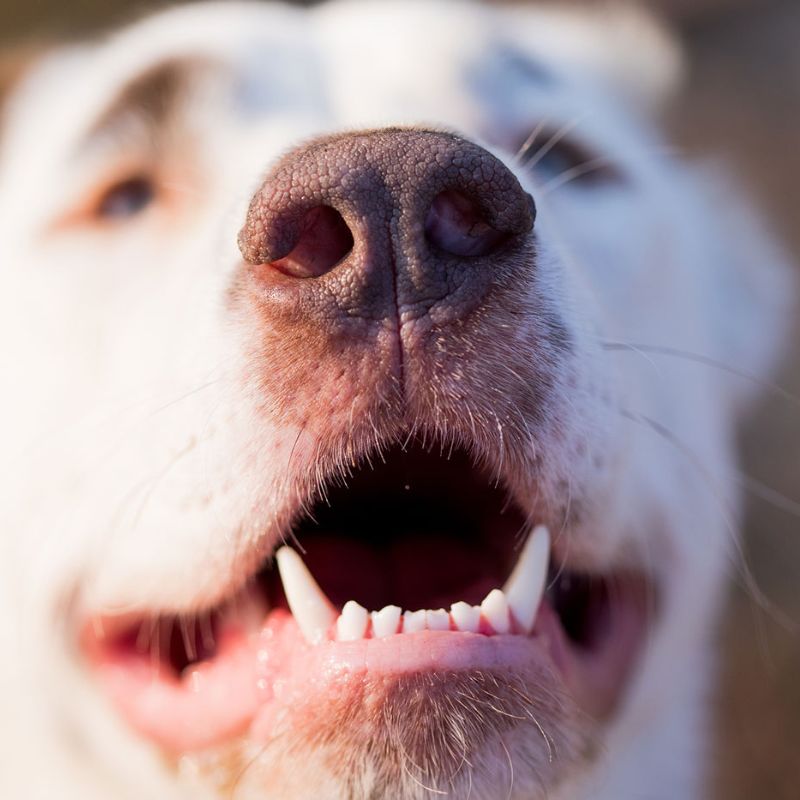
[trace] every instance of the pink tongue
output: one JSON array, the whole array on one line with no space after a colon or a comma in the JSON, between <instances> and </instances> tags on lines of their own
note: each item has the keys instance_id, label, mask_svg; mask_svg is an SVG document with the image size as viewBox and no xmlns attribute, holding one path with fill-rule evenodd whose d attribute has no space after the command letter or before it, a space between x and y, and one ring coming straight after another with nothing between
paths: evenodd
<instances>
[{"instance_id":1,"label":"pink tongue","mask_svg":"<svg viewBox=\"0 0 800 800\"><path fill-rule=\"evenodd\" d=\"M334 604L341 607L348 600L355 600L368 609L379 609L388 604L394 604L406 609L447 607L458 599L478 604L490 590L499 586L498 569L485 549L462 542L455 545L453 538L428 534L405 534L402 539L393 541L387 549L378 549L372 545L321 531L320 536L304 541L306 552L303 557L315 578Z\"/></svg>"}]
</instances>

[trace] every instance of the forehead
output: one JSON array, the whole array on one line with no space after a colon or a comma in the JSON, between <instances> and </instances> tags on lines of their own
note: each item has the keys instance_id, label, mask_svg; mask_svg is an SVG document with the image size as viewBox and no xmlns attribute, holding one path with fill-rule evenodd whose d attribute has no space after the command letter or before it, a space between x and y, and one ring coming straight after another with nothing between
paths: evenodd
<instances>
[{"instance_id":1,"label":"forehead","mask_svg":"<svg viewBox=\"0 0 800 800\"><path fill-rule=\"evenodd\" d=\"M318 9L315 13L320 45L324 53L330 82L329 89L339 108L355 116L365 113L363 107L369 104L375 115L420 114L431 120L455 111L470 113L477 103L492 104L502 95L504 107L534 102L538 96L552 94L558 79L553 66L544 63L524 40L518 41L501 11L470 3L447 3L431 2L339 3Z\"/></svg>"},{"instance_id":2,"label":"forehead","mask_svg":"<svg viewBox=\"0 0 800 800\"><path fill-rule=\"evenodd\" d=\"M75 161L74 156L97 128L125 111L128 101L149 93L142 83L168 65L175 84L202 92L211 77L215 90L201 95L202 102L180 104L179 115L190 109L196 128L207 138L227 135L231 128L247 135L266 135L270 145L259 152L276 154L298 138L336 129L404 124L442 125L513 152L539 123L555 129L591 117L592 125L580 124L583 137L610 151L622 150L632 129L604 93L586 85L553 54L552 41L542 42L535 9L526 10L524 23L503 8L453 0L340 0L307 9L274 3L211 3L178 7L150 18L101 43L62 51L40 70L26 90L0 143L0 175L16 185L34 186ZM158 118L146 117L144 129L160 119L175 119L166 108ZM174 92L171 99L182 102L186 92ZM58 136L52 134L54 119L58 119Z\"/></svg>"},{"instance_id":3,"label":"forehead","mask_svg":"<svg viewBox=\"0 0 800 800\"><path fill-rule=\"evenodd\" d=\"M351 1L324 4L308 11L275 4L208 4L179 8L153 17L100 45L60 53L31 91L37 105L59 116L62 141L79 128L105 115L128 83L149 72L160 62L215 63L232 76L242 114L314 110L335 117L343 124L356 124L369 116L369 121L447 121L447 116L477 114L477 104L494 105L500 113L568 95L553 65L545 62L500 12L470 3L430 1L377 2ZM25 124L27 131L38 126Z\"/></svg>"},{"instance_id":4,"label":"forehead","mask_svg":"<svg viewBox=\"0 0 800 800\"><path fill-rule=\"evenodd\" d=\"M468 123L489 113L509 115L545 101L567 102L570 94L562 75L535 52L537 48L509 22L501 10L458 0L339 0L307 10L269 4L261 6L234 5L194 7L163 15L151 23L158 31L166 54L192 49L213 58L233 71L241 111L256 116L263 113L308 113L327 116L332 122L348 126L409 122ZM132 39L120 44L136 51L141 45ZM132 35L142 40L142 29Z\"/></svg>"}]
</instances>

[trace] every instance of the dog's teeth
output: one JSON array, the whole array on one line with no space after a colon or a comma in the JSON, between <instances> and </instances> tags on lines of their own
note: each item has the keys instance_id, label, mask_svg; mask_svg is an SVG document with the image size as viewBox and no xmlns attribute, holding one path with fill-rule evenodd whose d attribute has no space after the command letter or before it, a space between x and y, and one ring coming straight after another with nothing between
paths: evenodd
<instances>
[{"instance_id":1,"label":"dog's teeth","mask_svg":"<svg viewBox=\"0 0 800 800\"><path fill-rule=\"evenodd\" d=\"M450 620L449 613L443 609L439 609L435 610L426 610L426 624L428 629L434 631L445 631L450 629Z\"/></svg>"},{"instance_id":2,"label":"dog's teeth","mask_svg":"<svg viewBox=\"0 0 800 800\"><path fill-rule=\"evenodd\" d=\"M354 601L350 600L344 606L342 612L337 622L337 638L341 641L355 641L364 638L367 628L369 617L368 611Z\"/></svg>"},{"instance_id":3,"label":"dog's teeth","mask_svg":"<svg viewBox=\"0 0 800 800\"><path fill-rule=\"evenodd\" d=\"M426 630L427 624L427 612L424 610L413 611L407 611L403 613L403 633L413 633Z\"/></svg>"},{"instance_id":4,"label":"dog's teeth","mask_svg":"<svg viewBox=\"0 0 800 800\"><path fill-rule=\"evenodd\" d=\"M494 589L486 596L481 605L481 612L496 633L501 634L510 632L510 621L508 604L504 593L498 589Z\"/></svg>"},{"instance_id":5,"label":"dog's teeth","mask_svg":"<svg viewBox=\"0 0 800 800\"><path fill-rule=\"evenodd\" d=\"M336 611L309 571L300 557L291 547L283 546L276 554L276 559L287 602L297 624L306 639L314 645L320 642L336 619Z\"/></svg>"},{"instance_id":6,"label":"dog's teeth","mask_svg":"<svg viewBox=\"0 0 800 800\"><path fill-rule=\"evenodd\" d=\"M548 528L539 525L531 533L520 555L516 565L503 590L514 618L526 633L530 633L533 628L544 591L550 555L550 538Z\"/></svg>"},{"instance_id":7,"label":"dog's teeth","mask_svg":"<svg viewBox=\"0 0 800 800\"><path fill-rule=\"evenodd\" d=\"M377 638L382 638L393 635L398 632L401 614L401 609L397 606L389 605L378 611L371 614L373 636Z\"/></svg>"},{"instance_id":8,"label":"dog's teeth","mask_svg":"<svg viewBox=\"0 0 800 800\"><path fill-rule=\"evenodd\" d=\"M459 601L452 605L450 611L438 609L401 612L399 607L390 605L371 613L354 601L346 603L337 621L335 610L296 552L289 547L282 547L275 556L289 606L302 633L309 642L315 644L321 642L335 621L338 641L353 641L365 638L371 620L373 638L385 638L400 632L411 633L427 630L448 632L452 627L465 632L479 632L482 615L496 634L510 633L513 619L526 634L533 629L544 591L550 556L550 537L546 526L537 526L530 535L503 590L493 589L478 607Z\"/></svg>"},{"instance_id":9,"label":"dog's teeth","mask_svg":"<svg viewBox=\"0 0 800 800\"><path fill-rule=\"evenodd\" d=\"M450 612L455 625L460 631L471 632L478 632L479 628L481 612L481 608L460 601L453 604Z\"/></svg>"}]
</instances>

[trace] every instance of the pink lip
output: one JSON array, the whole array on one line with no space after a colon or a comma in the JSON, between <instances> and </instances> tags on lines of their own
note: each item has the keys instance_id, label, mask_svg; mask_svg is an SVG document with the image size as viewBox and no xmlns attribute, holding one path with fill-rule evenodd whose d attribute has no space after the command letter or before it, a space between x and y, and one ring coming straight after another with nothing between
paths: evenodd
<instances>
[{"instance_id":1,"label":"pink lip","mask_svg":"<svg viewBox=\"0 0 800 800\"><path fill-rule=\"evenodd\" d=\"M238 612L221 614L209 654L179 671L165 654L168 644L138 646L143 627L155 618L95 618L83 628L82 644L90 667L131 726L172 753L197 751L243 735L257 742L268 742L277 723L297 713L298 708L317 709L327 700L356 696L366 677L388 680L407 673L447 673L477 669L531 671L555 682L541 690L565 692L589 716L600 719L609 715L618 703L645 638L644 634L652 616L652 586L640 575L620 575L615 577L602 637L591 647L579 646L567 636L561 620L545 596L531 635L496 635L450 631L428 631L348 642L329 640L312 646L304 639L292 615L280 605L264 615L256 588L241 594Z\"/></svg>"},{"instance_id":2,"label":"pink lip","mask_svg":"<svg viewBox=\"0 0 800 800\"><path fill-rule=\"evenodd\" d=\"M366 673L388 677L411 672L436 672L487 668L512 669L534 664L545 666L569 685L574 669L556 616L544 605L531 636L428 631L353 642L328 641L312 646L304 640L291 615L281 608L270 612L260 630L247 633L242 626L232 622L218 633L217 651L212 659L195 664L180 675L170 674L164 663L157 663L152 653L119 647L86 629L84 640L89 660L102 683L131 726L174 753L203 749L244 733L259 742L270 738L274 722L292 709L333 692L344 693L357 686Z\"/></svg>"}]
</instances>

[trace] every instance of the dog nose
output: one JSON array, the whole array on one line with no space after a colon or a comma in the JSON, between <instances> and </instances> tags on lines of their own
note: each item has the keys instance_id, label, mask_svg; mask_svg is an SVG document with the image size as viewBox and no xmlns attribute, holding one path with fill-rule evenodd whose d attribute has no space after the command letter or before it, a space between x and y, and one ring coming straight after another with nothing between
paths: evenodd
<instances>
[{"instance_id":1,"label":"dog nose","mask_svg":"<svg viewBox=\"0 0 800 800\"><path fill-rule=\"evenodd\" d=\"M245 263L260 290L264 304L325 323L334 318L381 320L394 316L400 324L436 311L441 318L462 315L479 304L509 269L533 229L535 204L511 171L500 160L475 143L452 134L418 129L384 129L323 137L294 149L278 161L254 196L238 241Z\"/></svg>"}]
</instances>

